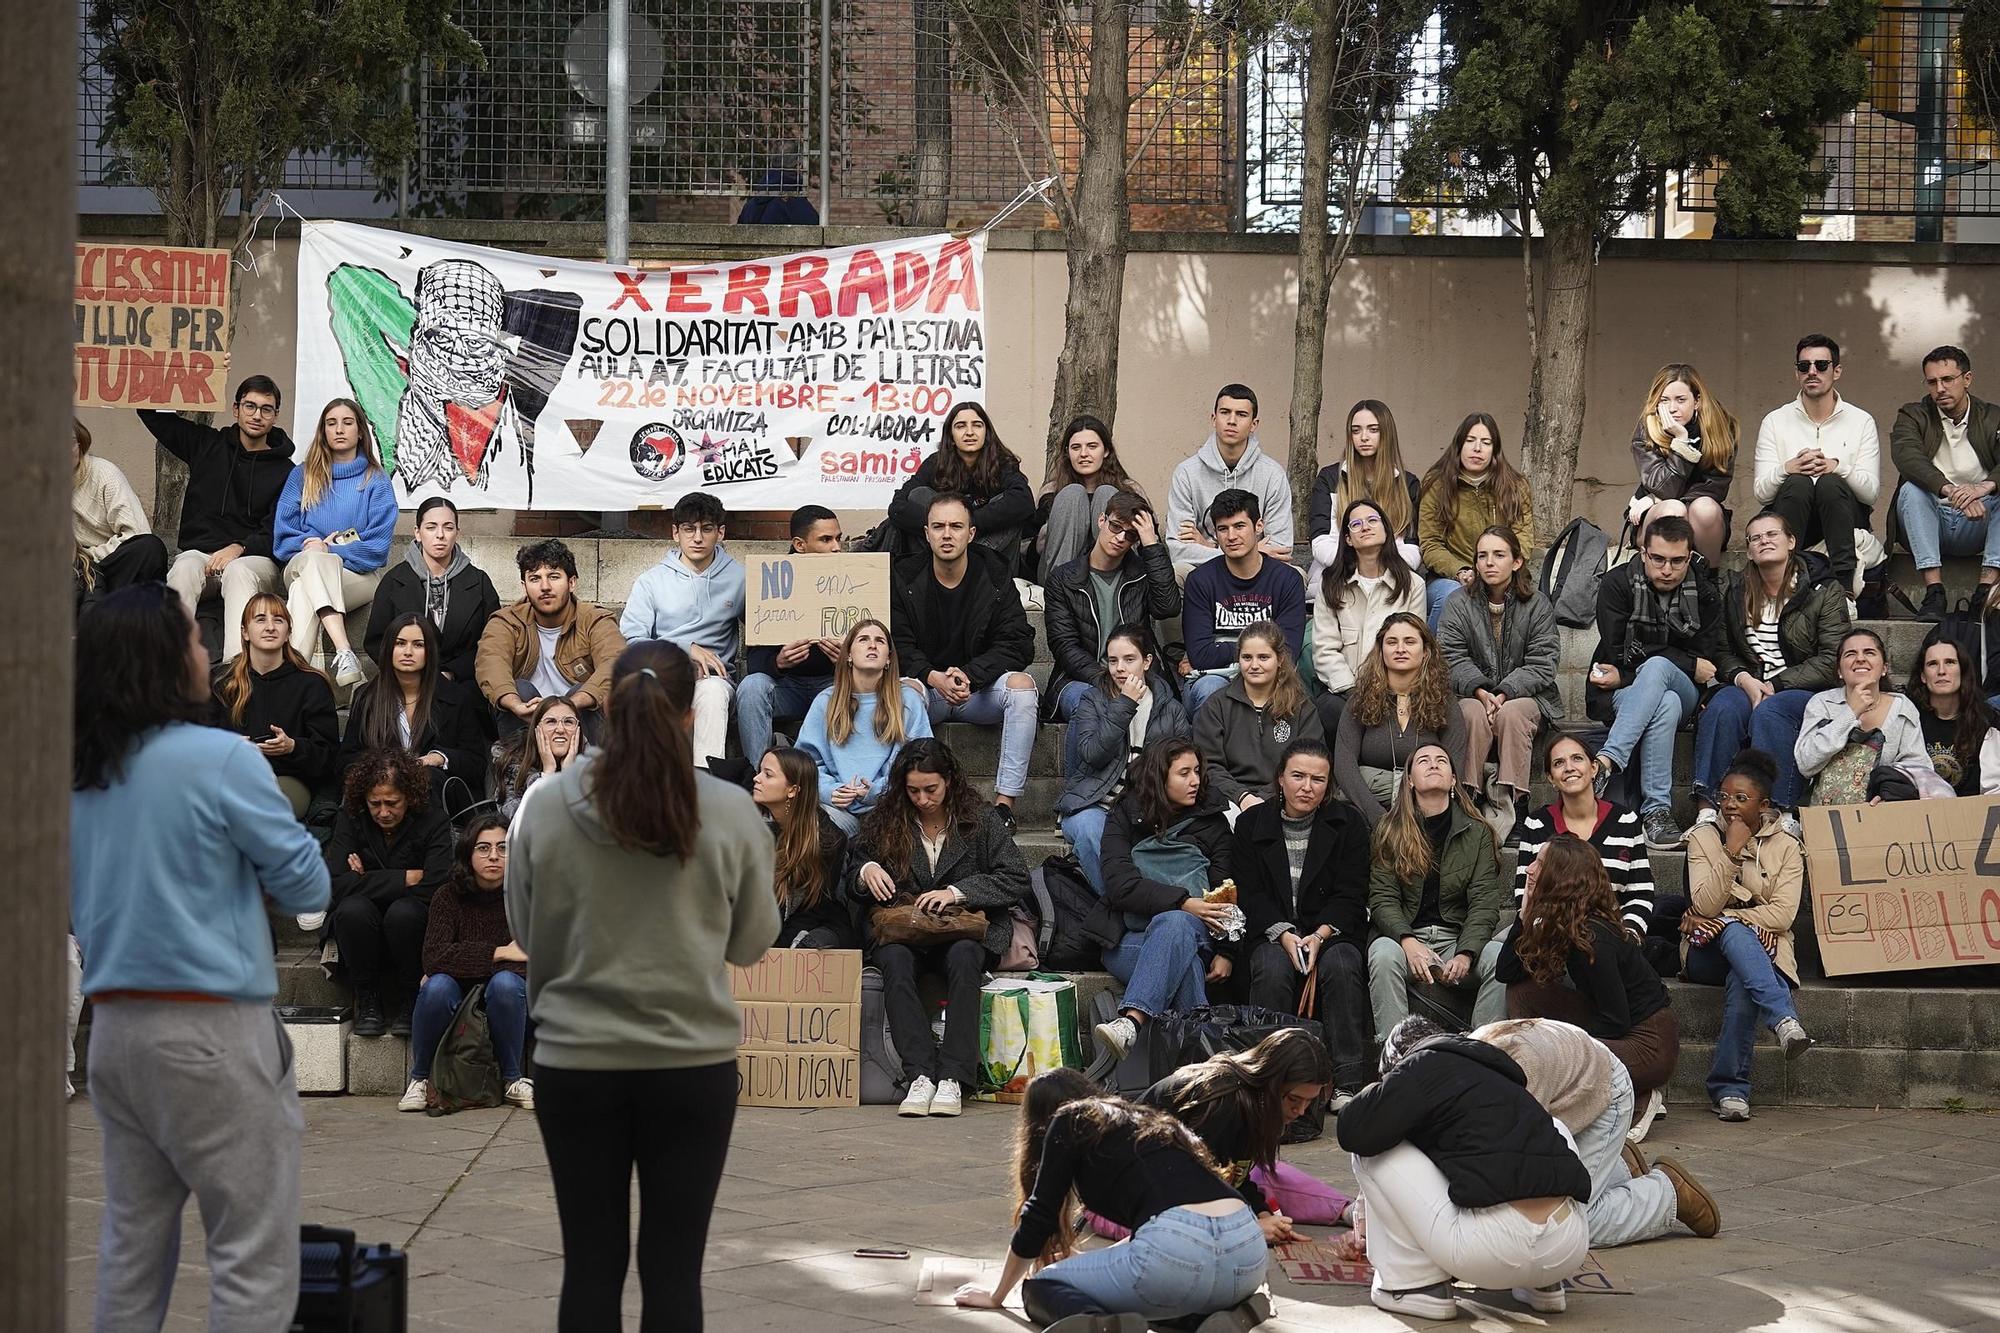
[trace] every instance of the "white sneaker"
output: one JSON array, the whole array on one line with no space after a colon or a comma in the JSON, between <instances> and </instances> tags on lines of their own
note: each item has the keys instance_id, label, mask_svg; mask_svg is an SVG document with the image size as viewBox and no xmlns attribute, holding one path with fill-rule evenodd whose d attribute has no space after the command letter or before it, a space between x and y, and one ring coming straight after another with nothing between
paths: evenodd
<instances>
[{"instance_id":1,"label":"white sneaker","mask_svg":"<svg viewBox=\"0 0 2000 1333\"><path fill-rule=\"evenodd\" d=\"M1552 1286L1537 1288L1512 1288L1512 1294L1515 1299L1537 1311L1547 1313L1558 1313L1566 1310L1566 1292L1560 1282Z\"/></svg>"},{"instance_id":2,"label":"white sneaker","mask_svg":"<svg viewBox=\"0 0 2000 1333\"><path fill-rule=\"evenodd\" d=\"M357 654L351 648L337 651L332 662L334 682L338 686L349 687L361 684L366 680L366 674Z\"/></svg>"},{"instance_id":3,"label":"white sneaker","mask_svg":"<svg viewBox=\"0 0 2000 1333\"><path fill-rule=\"evenodd\" d=\"M1664 1096L1657 1088L1648 1094L1647 1100L1628 1132L1627 1141L1635 1145L1644 1142L1655 1120L1665 1115Z\"/></svg>"},{"instance_id":4,"label":"white sneaker","mask_svg":"<svg viewBox=\"0 0 2000 1333\"><path fill-rule=\"evenodd\" d=\"M428 1079L412 1079L398 1103L397 1108L399 1112L423 1112L426 1108L430 1084Z\"/></svg>"},{"instance_id":5,"label":"white sneaker","mask_svg":"<svg viewBox=\"0 0 2000 1333\"><path fill-rule=\"evenodd\" d=\"M1449 1282L1407 1291L1391 1291L1383 1287L1378 1276L1371 1282L1370 1299L1376 1307L1388 1312L1439 1321L1455 1320L1458 1316L1458 1309Z\"/></svg>"},{"instance_id":6,"label":"white sneaker","mask_svg":"<svg viewBox=\"0 0 2000 1333\"><path fill-rule=\"evenodd\" d=\"M1095 1026L1094 1033L1098 1042L1118 1060L1124 1059L1136 1043L1138 1035L1138 1027L1134 1020L1122 1014L1112 1020Z\"/></svg>"},{"instance_id":7,"label":"white sneaker","mask_svg":"<svg viewBox=\"0 0 2000 1333\"><path fill-rule=\"evenodd\" d=\"M1713 806L1700 809L1692 826L1698 828L1704 825L1719 825L1719 813Z\"/></svg>"},{"instance_id":8,"label":"white sneaker","mask_svg":"<svg viewBox=\"0 0 2000 1333\"><path fill-rule=\"evenodd\" d=\"M297 925L302 932L312 933L320 931L325 925L328 913L324 912L312 912L297 915L295 919Z\"/></svg>"},{"instance_id":9,"label":"white sneaker","mask_svg":"<svg viewBox=\"0 0 2000 1333\"><path fill-rule=\"evenodd\" d=\"M1782 811L1780 815L1780 829L1802 842L1803 838L1802 827L1796 813L1789 811Z\"/></svg>"},{"instance_id":10,"label":"white sneaker","mask_svg":"<svg viewBox=\"0 0 2000 1333\"><path fill-rule=\"evenodd\" d=\"M898 1108L898 1115L906 1117L922 1117L928 1115L937 1090L936 1085L927 1076L919 1076L911 1083L905 1098Z\"/></svg>"},{"instance_id":11,"label":"white sneaker","mask_svg":"<svg viewBox=\"0 0 2000 1333\"><path fill-rule=\"evenodd\" d=\"M503 1097L507 1103L524 1109L533 1110L535 1106L533 1080L526 1077L520 1077L507 1084Z\"/></svg>"},{"instance_id":12,"label":"white sneaker","mask_svg":"<svg viewBox=\"0 0 2000 1333\"><path fill-rule=\"evenodd\" d=\"M1774 1032L1786 1060L1794 1060L1811 1048L1814 1042L1797 1018L1788 1016L1775 1025Z\"/></svg>"},{"instance_id":13,"label":"white sneaker","mask_svg":"<svg viewBox=\"0 0 2000 1333\"><path fill-rule=\"evenodd\" d=\"M960 1086L955 1080L945 1079L938 1082L928 1109L928 1115L935 1117L954 1117L960 1115L962 1110L962 1096Z\"/></svg>"}]
</instances>

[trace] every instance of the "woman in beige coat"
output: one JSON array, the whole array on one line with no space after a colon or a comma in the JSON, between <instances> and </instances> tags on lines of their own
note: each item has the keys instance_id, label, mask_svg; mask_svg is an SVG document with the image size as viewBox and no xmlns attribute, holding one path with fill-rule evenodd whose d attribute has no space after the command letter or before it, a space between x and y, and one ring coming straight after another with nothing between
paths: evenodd
<instances>
[{"instance_id":1,"label":"woman in beige coat","mask_svg":"<svg viewBox=\"0 0 2000 1333\"><path fill-rule=\"evenodd\" d=\"M1784 829L1770 796L1777 772L1774 759L1755 749L1739 753L1721 780L1718 822L1698 824L1687 843L1690 904L1682 922L1684 970L1689 981L1726 986L1724 1010L1707 1084L1715 1113L1725 1122L1750 1119L1749 1077L1756 1030L1760 1022L1773 1030L1788 1061L1808 1050L1813 1042L1799 1022L1791 993L1798 983L1791 929L1802 899L1805 859L1798 839Z\"/></svg>"}]
</instances>

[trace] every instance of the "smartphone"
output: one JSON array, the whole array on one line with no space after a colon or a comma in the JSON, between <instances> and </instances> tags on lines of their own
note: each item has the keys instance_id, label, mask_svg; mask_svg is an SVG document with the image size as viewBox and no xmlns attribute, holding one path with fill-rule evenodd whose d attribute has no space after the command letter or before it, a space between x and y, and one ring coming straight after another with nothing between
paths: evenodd
<instances>
[{"instance_id":1,"label":"smartphone","mask_svg":"<svg viewBox=\"0 0 2000 1333\"><path fill-rule=\"evenodd\" d=\"M910 1250L897 1248L878 1248L865 1247L854 1250L853 1257L861 1258L904 1260L910 1259Z\"/></svg>"},{"instance_id":2,"label":"smartphone","mask_svg":"<svg viewBox=\"0 0 2000 1333\"><path fill-rule=\"evenodd\" d=\"M274 741L276 737L275 733L269 732L252 738L252 743L260 745Z\"/></svg>"},{"instance_id":3,"label":"smartphone","mask_svg":"<svg viewBox=\"0 0 2000 1333\"><path fill-rule=\"evenodd\" d=\"M1295 955L1298 970L1303 974L1308 968L1309 960L1307 947L1302 943L1296 948Z\"/></svg>"}]
</instances>

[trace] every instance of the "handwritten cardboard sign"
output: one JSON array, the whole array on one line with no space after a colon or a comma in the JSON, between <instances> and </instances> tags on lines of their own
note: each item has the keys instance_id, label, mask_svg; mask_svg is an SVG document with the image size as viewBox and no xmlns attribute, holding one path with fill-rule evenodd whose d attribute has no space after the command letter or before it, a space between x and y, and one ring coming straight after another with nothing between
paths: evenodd
<instances>
[{"instance_id":1,"label":"handwritten cardboard sign","mask_svg":"<svg viewBox=\"0 0 2000 1333\"><path fill-rule=\"evenodd\" d=\"M858 620L873 618L890 625L888 553L788 554L750 556L746 573L746 642L752 646L781 645L799 640L843 637Z\"/></svg>"},{"instance_id":2,"label":"handwritten cardboard sign","mask_svg":"<svg viewBox=\"0 0 2000 1333\"><path fill-rule=\"evenodd\" d=\"M855 1106L859 1104L861 955L858 951L773 949L752 966L730 969L732 993L741 1010L742 1030L737 1061L739 1105L778 1107Z\"/></svg>"},{"instance_id":3,"label":"handwritten cardboard sign","mask_svg":"<svg viewBox=\"0 0 2000 1333\"><path fill-rule=\"evenodd\" d=\"M2000 798L1965 798L1870 805L1801 808L1815 929L1828 976L2000 963Z\"/></svg>"},{"instance_id":4,"label":"handwritten cardboard sign","mask_svg":"<svg viewBox=\"0 0 2000 1333\"><path fill-rule=\"evenodd\" d=\"M218 409L228 403L230 258L227 250L143 245L79 243L75 246L75 405L86 406Z\"/></svg>"}]
</instances>

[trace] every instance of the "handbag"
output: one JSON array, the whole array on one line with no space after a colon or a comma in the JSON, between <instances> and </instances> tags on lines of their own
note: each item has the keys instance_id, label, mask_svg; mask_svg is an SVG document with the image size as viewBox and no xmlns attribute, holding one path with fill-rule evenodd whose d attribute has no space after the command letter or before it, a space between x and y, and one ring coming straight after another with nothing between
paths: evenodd
<instances>
[{"instance_id":1,"label":"handbag","mask_svg":"<svg viewBox=\"0 0 2000 1333\"><path fill-rule=\"evenodd\" d=\"M952 943L962 940L983 941L989 928L985 912L955 904L939 912L918 910L913 897L900 895L889 903L872 908L870 919L875 943L924 948Z\"/></svg>"},{"instance_id":2,"label":"handbag","mask_svg":"<svg viewBox=\"0 0 2000 1333\"><path fill-rule=\"evenodd\" d=\"M486 984L482 982L469 987L435 1049L425 1111L428 1116L441 1116L465 1109L498 1107L504 1104L504 1086L491 1039L485 1004Z\"/></svg>"}]
</instances>

